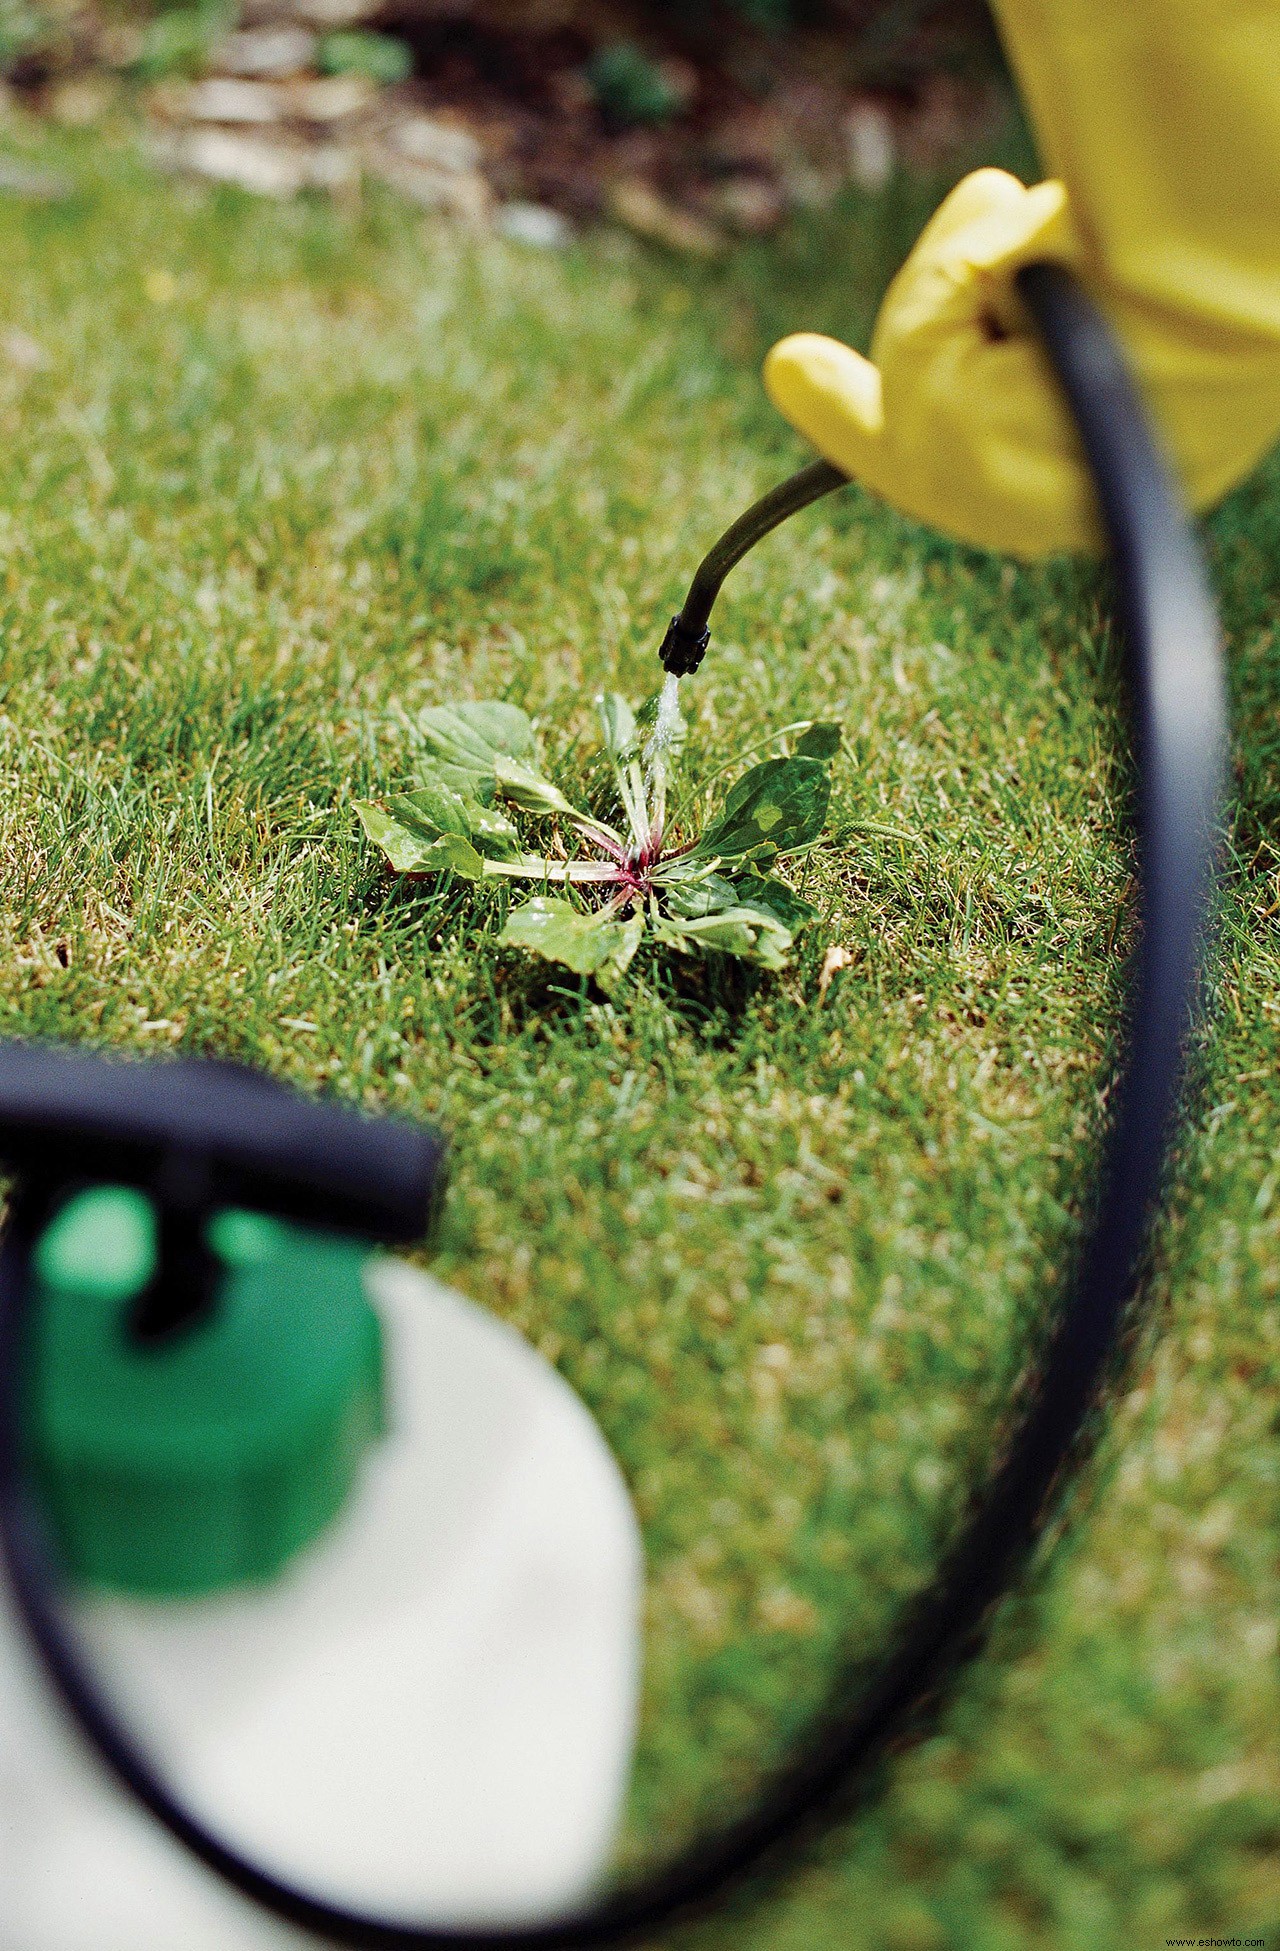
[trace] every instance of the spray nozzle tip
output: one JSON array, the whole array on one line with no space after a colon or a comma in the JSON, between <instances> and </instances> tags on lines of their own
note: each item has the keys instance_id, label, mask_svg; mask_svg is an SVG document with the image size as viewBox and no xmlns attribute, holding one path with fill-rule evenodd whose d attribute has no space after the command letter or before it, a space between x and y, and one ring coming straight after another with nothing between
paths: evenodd
<instances>
[{"instance_id":1,"label":"spray nozzle tip","mask_svg":"<svg viewBox=\"0 0 1280 1951\"><path fill-rule=\"evenodd\" d=\"M697 633L686 626L681 615L676 615L671 620L659 651L660 663L669 674L679 677L693 674L699 667L709 643L709 627Z\"/></svg>"}]
</instances>

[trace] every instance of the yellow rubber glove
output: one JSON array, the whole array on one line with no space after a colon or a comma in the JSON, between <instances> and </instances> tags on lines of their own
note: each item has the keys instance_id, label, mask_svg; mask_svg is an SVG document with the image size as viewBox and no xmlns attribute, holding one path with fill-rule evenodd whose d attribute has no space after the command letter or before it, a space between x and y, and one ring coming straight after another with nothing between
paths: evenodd
<instances>
[{"instance_id":1,"label":"yellow rubber glove","mask_svg":"<svg viewBox=\"0 0 1280 1951\"><path fill-rule=\"evenodd\" d=\"M1076 263L1078 255L1061 184L1045 182L1030 190L1003 171L987 169L967 177L940 206L886 295L874 332L870 361L832 338L797 333L774 348L765 364L765 385L775 404L826 458L906 512L965 540L1026 555L1096 540L1092 498L1074 436L1034 330L1015 297L1011 278L1020 265L1041 257Z\"/></svg>"},{"instance_id":2,"label":"yellow rubber glove","mask_svg":"<svg viewBox=\"0 0 1280 1951\"><path fill-rule=\"evenodd\" d=\"M936 213L888 293L874 332L871 363L834 341L803 333L781 343L766 361L766 385L776 404L824 455L909 512L967 540L1029 556L1097 542L1092 496L1056 386L1012 287L1015 269L1038 255L1067 263L1080 272L1117 326L1192 503L1203 508L1249 471L1280 434L1280 0L997 0L998 15L1047 160L1061 180L1027 190L1002 172L981 171L961 184Z\"/></svg>"}]
</instances>

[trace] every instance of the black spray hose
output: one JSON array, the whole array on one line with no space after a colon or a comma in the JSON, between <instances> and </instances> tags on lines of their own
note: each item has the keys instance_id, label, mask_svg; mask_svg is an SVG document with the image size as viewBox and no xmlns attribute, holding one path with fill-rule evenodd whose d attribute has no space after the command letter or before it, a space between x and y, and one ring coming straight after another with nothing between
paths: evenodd
<instances>
[{"instance_id":1,"label":"black spray hose","mask_svg":"<svg viewBox=\"0 0 1280 1951\"><path fill-rule=\"evenodd\" d=\"M1222 671L1214 614L1199 552L1110 334L1078 287L1061 270L1035 266L1019 279L1080 428L1113 551L1126 640L1139 772L1140 936L1130 1010L1130 1036L1116 1091L1092 1227L1025 1414L970 1521L911 1617L897 1650L856 1705L838 1697L816 1731L749 1810L657 1872L563 1921L512 1929L439 1929L357 1913L291 1886L213 1835L170 1789L98 1688L56 1597L55 1568L22 1463L22 1355L27 1339L31 1244L40 1215L17 1212L0 1259L0 1542L15 1604L58 1696L112 1773L180 1843L245 1896L324 1940L360 1951L583 1951L639 1938L709 1903L878 1757L962 1656L972 1651L991 1609L1023 1560L1097 1391L1137 1281L1182 1083L1184 1041L1197 1006L1200 960L1212 893L1225 735Z\"/></svg>"}]
</instances>

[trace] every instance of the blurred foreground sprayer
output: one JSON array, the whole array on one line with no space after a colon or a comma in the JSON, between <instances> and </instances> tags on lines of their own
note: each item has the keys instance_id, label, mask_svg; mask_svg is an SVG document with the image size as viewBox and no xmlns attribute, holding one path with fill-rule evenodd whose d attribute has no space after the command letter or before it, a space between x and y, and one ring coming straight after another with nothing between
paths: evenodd
<instances>
[{"instance_id":1,"label":"blurred foreground sprayer","mask_svg":"<svg viewBox=\"0 0 1280 1951\"><path fill-rule=\"evenodd\" d=\"M421 1237L437 1197L444 1160L431 1133L310 1101L238 1067L184 1062L149 1068L33 1047L0 1049L0 1159L22 1175L7 1242L8 1277L29 1280L34 1304L25 1347L5 1351L27 1377L25 1443L76 1631L103 1684L200 1815L284 1874L347 1904L396 1907L451 1922L523 1921L582 1899L600 1873L614 1835L631 1756L638 1657L639 1546L629 1501L610 1453L577 1396L514 1332L426 1276L369 1250ZM64 1739L11 1624L0 1632L0 1951L257 1951L278 1928L208 1876Z\"/></svg>"},{"instance_id":2,"label":"blurred foreground sprayer","mask_svg":"<svg viewBox=\"0 0 1280 1951\"><path fill-rule=\"evenodd\" d=\"M1035 326L1016 290L1017 272L1030 261L1053 261L1076 271L1113 323L1190 506L1207 508L1250 471L1280 436L1280 7L1266 0L995 0L995 10L1052 179L1029 189L1002 171L984 168L964 180L938 209L885 296L867 359L835 340L803 331L779 343L766 360L765 383L775 404L826 458L900 509L965 541L1029 557L1102 543L1086 463Z\"/></svg>"}]
</instances>

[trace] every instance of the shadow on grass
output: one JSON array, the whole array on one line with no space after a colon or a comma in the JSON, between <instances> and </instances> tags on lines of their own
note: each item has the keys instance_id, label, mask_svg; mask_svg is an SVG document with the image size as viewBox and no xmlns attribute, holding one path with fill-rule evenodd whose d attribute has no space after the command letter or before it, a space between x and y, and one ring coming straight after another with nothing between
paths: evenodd
<instances>
[{"instance_id":1,"label":"shadow on grass","mask_svg":"<svg viewBox=\"0 0 1280 1951\"><path fill-rule=\"evenodd\" d=\"M699 959L677 957L655 946L642 948L622 984L610 995L591 976L580 976L516 950L497 949L490 971L489 993L496 1004L488 1037L483 1031L476 1005L485 999L481 983L473 982L468 1000L469 1035L476 1041L498 1042L513 1035L525 1036L541 1027L565 1029L592 1016L596 1008L605 1007L624 1019L633 1007L656 1002L677 1027L708 1048L729 1049L743 1032L750 1005L766 979L763 972L722 954Z\"/></svg>"}]
</instances>

